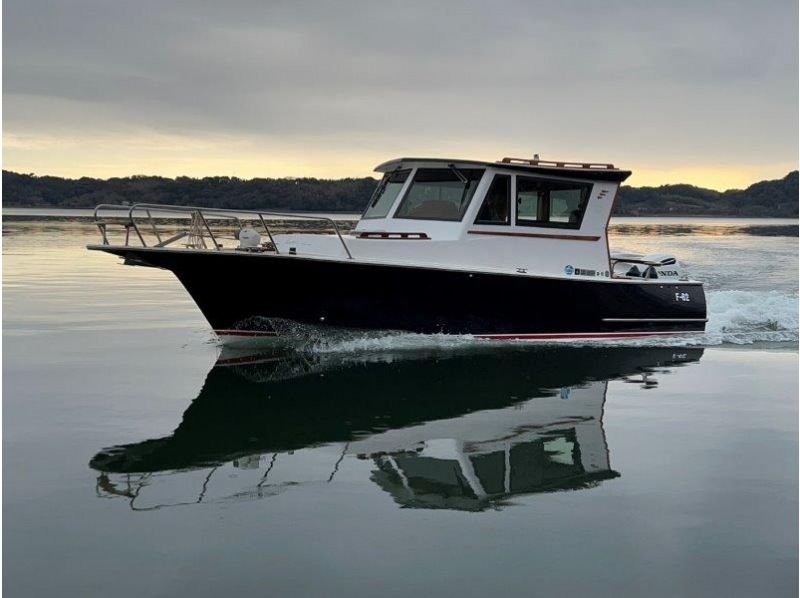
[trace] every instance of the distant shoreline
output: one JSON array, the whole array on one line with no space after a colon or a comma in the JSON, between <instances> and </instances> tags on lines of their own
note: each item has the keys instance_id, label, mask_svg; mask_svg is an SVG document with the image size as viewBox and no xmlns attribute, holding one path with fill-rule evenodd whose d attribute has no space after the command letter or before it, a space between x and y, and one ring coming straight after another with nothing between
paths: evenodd
<instances>
[{"instance_id":1,"label":"distant shoreline","mask_svg":"<svg viewBox=\"0 0 800 598\"><path fill-rule=\"evenodd\" d=\"M627 222L638 223L645 223L649 221L659 221L656 223L670 223L679 224L700 221L723 224L727 222L742 224L749 220L761 224L800 225L800 219L796 217L722 216L707 214L649 214L640 216L620 215L612 215L612 223L623 224ZM66 222L75 221L82 221L91 222L93 217L93 208L60 208L40 207L34 208L12 207L2 207L2 220L9 222L40 221ZM286 213L308 216L316 216L329 218L339 221L356 221L360 218L361 212L315 212L309 211L287 210ZM165 215L154 214L154 219L176 219L175 214Z\"/></svg>"},{"instance_id":2,"label":"distant shoreline","mask_svg":"<svg viewBox=\"0 0 800 598\"><path fill-rule=\"evenodd\" d=\"M139 176L105 180L86 178L73 180L47 176L36 176L3 171L3 208L64 210L69 209L91 209L99 203L125 204L146 203L170 205L195 205L218 210L233 209L257 209L283 212L350 215L360 213L370 200L378 181L372 178L326 180L310 178L244 180L230 177L178 178ZM684 184L665 185L658 187L620 187L615 199L613 216L713 218L717 217L798 218L798 171L794 170L781 179L757 182L745 189L720 192Z\"/></svg>"}]
</instances>

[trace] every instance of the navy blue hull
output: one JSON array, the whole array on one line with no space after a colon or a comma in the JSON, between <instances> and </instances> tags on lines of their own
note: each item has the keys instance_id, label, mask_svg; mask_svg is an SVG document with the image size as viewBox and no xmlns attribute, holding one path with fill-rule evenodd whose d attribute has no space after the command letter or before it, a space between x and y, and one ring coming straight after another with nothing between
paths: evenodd
<instances>
[{"instance_id":1,"label":"navy blue hull","mask_svg":"<svg viewBox=\"0 0 800 598\"><path fill-rule=\"evenodd\" d=\"M421 333L467 334L485 336L528 336L600 334L697 332L705 329L706 303L702 284L669 282L619 282L541 278L524 275L480 273L421 267L367 264L351 261L314 260L305 257L265 254L193 252L177 250L102 247L106 251L125 257L129 263L165 268L175 273L215 330L270 330L270 320L359 329L400 330Z\"/></svg>"}]
</instances>

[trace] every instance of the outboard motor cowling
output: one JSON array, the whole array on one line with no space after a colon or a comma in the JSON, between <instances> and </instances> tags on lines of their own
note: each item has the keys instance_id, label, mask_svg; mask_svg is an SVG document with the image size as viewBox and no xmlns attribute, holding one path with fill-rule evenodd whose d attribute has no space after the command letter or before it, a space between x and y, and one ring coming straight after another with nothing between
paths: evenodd
<instances>
[{"instance_id":1,"label":"outboard motor cowling","mask_svg":"<svg viewBox=\"0 0 800 598\"><path fill-rule=\"evenodd\" d=\"M644 255L632 253L619 252L611 254L614 276L624 278L637 278L658 279L685 280L686 277L675 256L661 253Z\"/></svg>"},{"instance_id":2,"label":"outboard motor cowling","mask_svg":"<svg viewBox=\"0 0 800 598\"><path fill-rule=\"evenodd\" d=\"M643 257L643 261L651 263L656 275L651 277L661 279L679 279L684 275L680 268L676 257L671 254L648 254Z\"/></svg>"}]
</instances>

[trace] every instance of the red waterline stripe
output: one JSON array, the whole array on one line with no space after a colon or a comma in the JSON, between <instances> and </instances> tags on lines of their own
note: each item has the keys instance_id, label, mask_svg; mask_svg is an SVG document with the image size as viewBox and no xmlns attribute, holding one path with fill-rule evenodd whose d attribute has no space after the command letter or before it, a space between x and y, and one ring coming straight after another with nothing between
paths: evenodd
<instances>
[{"instance_id":1,"label":"red waterline stripe","mask_svg":"<svg viewBox=\"0 0 800 598\"><path fill-rule=\"evenodd\" d=\"M547 333L525 334L496 334L474 335L477 338L493 340L525 340L582 339L625 338L634 337L685 334L699 331L671 331L669 332L619 332L597 333Z\"/></svg>"},{"instance_id":2,"label":"red waterline stripe","mask_svg":"<svg viewBox=\"0 0 800 598\"><path fill-rule=\"evenodd\" d=\"M672 331L666 332L618 332L596 333L542 333L502 334L478 334L473 336L477 338L492 340L529 340L539 339L543 340L554 339L621 338L670 335L696 333L700 331ZM216 330L215 331L218 335L251 337L262 336L272 337L279 335L273 331Z\"/></svg>"},{"instance_id":3,"label":"red waterline stripe","mask_svg":"<svg viewBox=\"0 0 800 598\"><path fill-rule=\"evenodd\" d=\"M245 336L249 337L262 336L277 336L277 333L273 331L256 331L234 330L216 330L214 331L217 335L234 336Z\"/></svg>"},{"instance_id":4,"label":"red waterline stripe","mask_svg":"<svg viewBox=\"0 0 800 598\"><path fill-rule=\"evenodd\" d=\"M225 366L229 365L246 364L255 364L268 362L276 360L274 356L261 356L257 355L255 356L247 356L232 358L221 359L216 362L216 365L221 365Z\"/></svg>"}]
</instances>

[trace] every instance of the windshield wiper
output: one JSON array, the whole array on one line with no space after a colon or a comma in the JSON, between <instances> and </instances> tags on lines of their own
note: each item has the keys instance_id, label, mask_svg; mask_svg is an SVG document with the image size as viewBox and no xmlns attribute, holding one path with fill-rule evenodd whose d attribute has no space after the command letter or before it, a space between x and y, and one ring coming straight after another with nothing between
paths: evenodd
<instances>
[{"instance_id":1,"label":"windshield wiper","mask_svg":"<svg viewBox=\"0 0 800 598\"><path fill-rule=\"evenodd\" d=\"M461 182L465 184L465 185L469 183L469 179L459 170L456 168L454 164L448 164L448 168L454 173Z\"/></svg>"},{"instance_id":2,"label":"windshield wiper","mask_svg":"<svg viewBox=\"0 0 800 598\"><path fill-rule=\"evenodd\" d=\"M456 168L454 164L448 164L448 168L455 174L464 185L461 196L459 202L459 208L463 207L464 202L465 200L472 181L465 176L461 171Z\"/></svg>"},{"instance_id":3,"label":"windshield wiper","mask_svg":"<svg viewBox=\"0 0 800 598\"><path fill-rule=\"evenodd\" d=\"M389 182L391 177L398 170L396 170L385 174L383 178L379 183L379 184L374 191L370 199L369 207L375 207L382 194Z\"/></svg>"}]
</instances>

